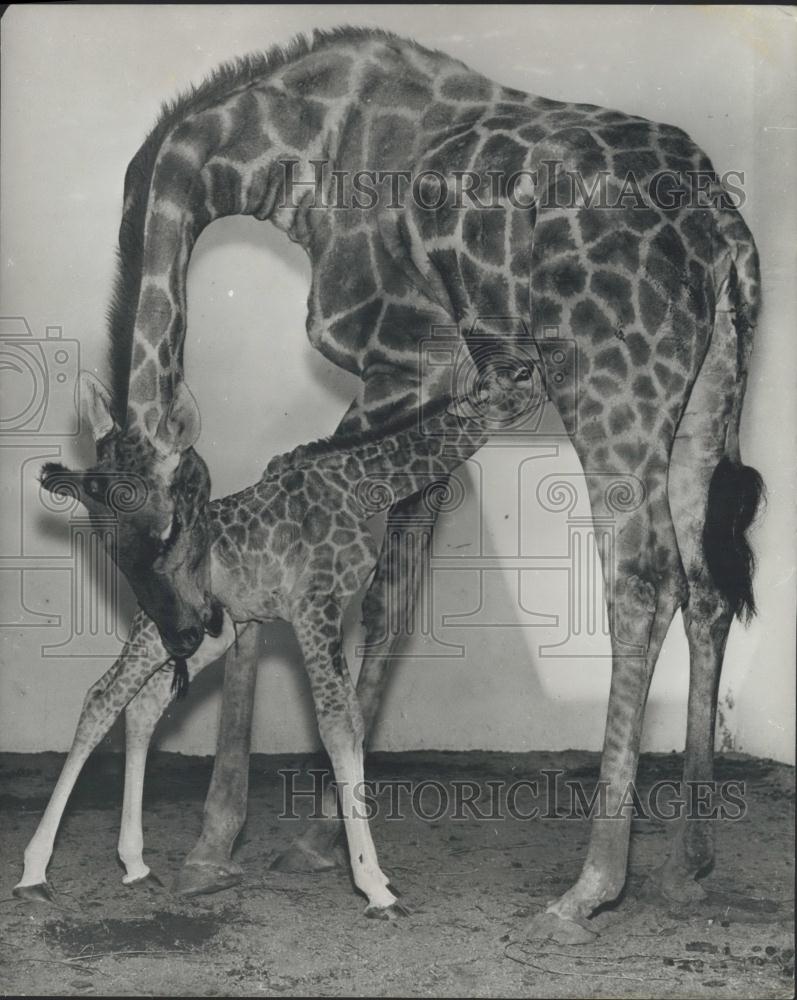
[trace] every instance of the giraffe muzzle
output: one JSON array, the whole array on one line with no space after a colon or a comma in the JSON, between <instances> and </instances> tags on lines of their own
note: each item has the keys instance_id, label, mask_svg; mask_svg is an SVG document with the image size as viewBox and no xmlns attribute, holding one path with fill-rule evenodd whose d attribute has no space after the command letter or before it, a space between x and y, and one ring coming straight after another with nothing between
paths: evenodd
<instances>
[{"instance_id":1,"label":"giraffe muzzle","mask_svg":"<svg viewBox=\"0 0 797 1000\"><path fill-rule=\"evenodd\" d=\"M173 658L188 659L197 651L203 640L204 634L203 628L197 625L182 629L173 637L162 636L163 643L167 651Z\"/></svg>"}]
</instances>

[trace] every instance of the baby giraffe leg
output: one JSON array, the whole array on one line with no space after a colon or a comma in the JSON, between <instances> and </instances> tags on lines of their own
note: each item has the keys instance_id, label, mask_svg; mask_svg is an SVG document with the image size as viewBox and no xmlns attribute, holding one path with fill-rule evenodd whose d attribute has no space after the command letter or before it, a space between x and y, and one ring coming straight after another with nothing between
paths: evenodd
<instances>
[{"instance_id":1,"label":"baby giraffe leg","mask_svg":"<svg viewBox=\"0 0 797 1000\"><path fill-rule=\"evenodd\" d=\"M391 919L403 912L389 886L388 879L380 869L364 805L361 799L364 782L363 744L364 726L360 709L342 649L341 633L342 613L340 603L328 596L305 597L297 604L292 619L302 649L314 699L320 735L331 760L340 798L355 885L368 899L367 916Z\"/></svg>"},{"instance_id":2,"label":"baby giraffe leg","mask_svg":"<svg viewBox=\"0 0 797 1000\"><path fill-rule=\"evenodd\" d=\"M167 671L160 671L151 677L126 707L126 758L124 795L118 852L126 870L123 882L128 885L153 877L143 859L142 800L147 753L154 729L164 710L173 697L171 673ZM186 662L191 679L221 656L234 640L234 631L231 620L225 615L223 629L218 637L206 636L197 653Z\"/></svg>"},{"instance_id":3,"label":"baby giraffe leg","mask_svg":"<svg viewBox=\"0 0 797 1000\"><path fill-rule=\"evenodd\" d=\"M121 654L114 664L88 691L81 712L72 746L57 783L35 833L25 851L23 876L13 892L17 898L48 900L52 898L46 879L46 871L51 857L54 841L66 804L83 765L91 752L105 735L123 707L153 673L170 658L162 646L155 624L140 610L133 620L127 640Z\"/></svg>"},{"instance_id":4,"label":"baby giraffe leg","mask_svg":"<svg viewBox=\"0 0 797 1000\"><path fill-rule=\"evenodd\" d=\"M131 709L141 697L141 691L125 709L126 745L124 791L121 826L118 844L118 854L127 871L122 882L127 885L147 879L151 873L143 858L142 801L147 754L151 735L160 713L151 717Z\"/></svg>"},{"instance_id":5,"label":"baby giraffe leg","mask_svg":"<svg viewBox=\"0 0 797 1000\"><path fill-rule=\"evenodd\" d=\"M414 520L424 526L424 535L428 529L428 519L433 512L419 493L402 500L391 509L374 576L363 599L362 610L365 652L356 685L356 692L363 718L366 749L375 726L396 648L405 636L404 626L412 615L430 553L420 537L414 537ZM313 816L306 829L272 864L272 868L283 871L321 871L337 866L334 849L344 832L338 813L338 798L333 787L326 786L320 805L321 816ZM389 607L393 613L389 620Z\"/></svg>"}]
</instances>

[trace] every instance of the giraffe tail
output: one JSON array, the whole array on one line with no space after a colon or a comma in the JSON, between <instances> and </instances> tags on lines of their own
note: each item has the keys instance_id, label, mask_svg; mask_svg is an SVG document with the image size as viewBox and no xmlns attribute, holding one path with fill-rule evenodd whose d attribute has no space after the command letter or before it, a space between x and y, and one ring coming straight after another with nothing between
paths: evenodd
<instances>
[{"instance_id":1,"label":"giraffe tail","mask_svg":"<svg viewBox=\"0 0 797 1000\"><path fill-rule=\"evenodd\" d=\"M738 618L747 623L756 612L752 581L755 565L755 557L745 534L756 514L763 494L763 479L756 469L734 461L725 455L715 469L709 485L707 509L703 535L703 547L709 572L715 585L725 598Z\"/></svg>"},{"instance_id":2,"label":"giraffe tail","mask_svg":"<svg viewBox=\"0 0 797 1000\"><path fill-rule=\"evenodd\" d=\"M705 522L702 542L708 570L715 585L740 620L748 623L756 611L752 580L755 567L755 558L746 534L757 513L764 494L764 483L759 471L740 462L739 427L752 343L752 336L758 309L758 258L752 237L738 212L726 211L721 214L719 229L731 254L730 269L726 276L729 310L737 337L736 378L737 391L727 428L724 454L714 471L709 484Z\"/></svg>"}]
</instances>

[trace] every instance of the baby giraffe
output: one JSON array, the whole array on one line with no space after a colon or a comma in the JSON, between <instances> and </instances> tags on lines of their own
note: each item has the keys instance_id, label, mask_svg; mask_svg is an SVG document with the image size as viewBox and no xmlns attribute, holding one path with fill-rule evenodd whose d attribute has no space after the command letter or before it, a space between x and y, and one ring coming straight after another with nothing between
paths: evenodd
<instances>
[{"instance_id":1,"label":"baby giraffe","mask_svg":"<svg viewBox=\"0 0 797 1000\"><path fill-rule=\"evenodd\" d=\"M187 663L174 661L174 677L165 668L172 663L153 622L141 611L135 616L123 651L110 670L88 690L72 746L46 810L26 850L23 876L13 895L23 899L52 899L45 875L63 810L84 762L126 706L127 739L125 786L119 849L127 885L150 875L143 861L142 802L145 760L151 732L170 698L171 691L195 675L234 645L236 624L282 619L293 623L310 681L321 739L331 759L345 827L355 885L368 898L367 916L390 919L403 912L379 864L366 817L358 810L355 795L364 780L362 715L343 653L342 620L347 604L375 567L378 551L367 524L368 518L447 475L485 443L490 433L511 423L538 404L539 377L531 365L507 358L482 372L466 394L440 397L390 432L324 439L273 459L257 485L209 504L212 591L224 607L224 619ZM164 546L175 545L182 527L176 523L165 537Z\"/></svg>"}]
</instances>

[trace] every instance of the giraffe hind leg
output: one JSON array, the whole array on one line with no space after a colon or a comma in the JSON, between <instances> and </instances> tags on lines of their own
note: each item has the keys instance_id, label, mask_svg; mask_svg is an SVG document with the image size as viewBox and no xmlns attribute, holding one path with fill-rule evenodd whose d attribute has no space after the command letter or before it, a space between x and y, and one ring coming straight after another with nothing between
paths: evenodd
<instances>
[{"instance_id":1,"label":"giraffe hind leg","mask_svg":"<svg viewBox=\"0 0 797 1000\"><path fill-rule=\"evenodd\" d=\"M310 590L297 600L293 609L292 620L303 654L315 705L320 736L331 761L342 809L353 879L356 886L368 899L366 916L388 920L407 913L398 902L387 877L380 868L368 821L368 811L361 798L364 785L363 741L364 726L359 704L344 657L341 634L343 595L325 595L322 600Z\"/></svg>"},{"instance_id":2,"label":"giraffe hind leg","mask_svg":"<svg viewBox=\"0 0 797 1000\"><path fill-rule=\"evenodd\" d=\"M712 341L675 439L670 463L669 490L677 541L687 580L688 596L682 609L690 656L690 678L682 798L688 811L690 782L712 782L718 688L725 647L734 613L745 620L754 609L752 590L752 554L744 534L756 511L762 484L757 472L740 464L736 450L743 381L738 378L735 347L736 333L729 313L718 313ZM675 825L669 857L655 875L656 884L666 897L683 902L699 900L705 894L695 879L713 865L716 821L690 817L686 811Z\"/></svg>"},{"instance_id":3,"label":"giraffe hind leg","mask_svg":"<svg viewBox=\"0 0 797 1000\"><path fill-rule=\"evenodd\" d=\"M529 929L531 937L552 938L562 944L586 943L596 934L588 918L602 905L616 900L625 885L632 813L624 804L635 781L647 694L658 654L673 616L686 590L662 477L650 475L644 483L644 501L633 510L614 512L613 545L602 544L602 566L613 653L612 675L600 774L605 797L593 818L587 857L577 882L533 920ZM611 510L603 493L607 482L586 451L582 457L595 519L606 519ZM654 467L666 468L666 441Z\"/></svg>"},{"instance_id":4,"label":"giraffe hind leg","mask_svg":"<svg viewBox=\"0 0 797 1000\"><path fill-rule=\"evenodd\" d=\"M415 517L422 526L435 513L418 493L401 501L390 512L374 576L363 599L362 612L365 651L356 684L356 692L364 722L366 750L375 726L397 647L404 639L430 555L429 547L422 543L423 532L418 536L413 524ZM343 823L338 814L338 799L333 789L327 785L321 804L321 816L312 818L306 830L272 862L272 869L290 872L319 872L335 867L339 864L339 848L344 832Z\"/></svg>"}]
</instances>

